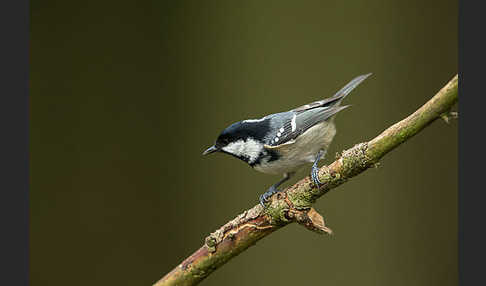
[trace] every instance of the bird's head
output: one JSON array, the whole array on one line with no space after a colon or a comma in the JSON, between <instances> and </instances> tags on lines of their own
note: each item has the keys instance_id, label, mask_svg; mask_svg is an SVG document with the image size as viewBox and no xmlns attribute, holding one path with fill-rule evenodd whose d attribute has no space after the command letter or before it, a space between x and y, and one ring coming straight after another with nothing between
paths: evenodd
<instances>
[{"instance_id":1,"label":"bird's head","mask_svg":"<svg viewBox=\"0 0 486 286\"><path fill-rule=\"evenodd\" d=\"M255 124L256 122L239 121L231 125L222 131L218 137L214 145L210 147L203 152L203 156L209 154L216 152L220 152L228 154L240 159L250 164L254 163L264 151L264 145L263 140L266 124Z\"/></svg>"}]
</instances>

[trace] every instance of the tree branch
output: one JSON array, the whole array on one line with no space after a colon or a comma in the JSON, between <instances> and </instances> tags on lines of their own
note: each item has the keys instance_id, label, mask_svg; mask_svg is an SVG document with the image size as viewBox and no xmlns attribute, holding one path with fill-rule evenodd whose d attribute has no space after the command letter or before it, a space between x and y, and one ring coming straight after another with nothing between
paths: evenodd
<instances>
[{"instance_id":1,"label":"tree branch","mask_svg":"<svg viewBox=\"0 0 486 286\"><path fill-rule=\"evenodd\" d=\"M340 158L327 167L322 167L319 171L319 180L324 184L317 189L308 176L281 192L277 193L270 198L265 210L259 204L244 212L208 236L204 245L156 283L153 286L182 285L195 285L232 258L253 245L259 240L289 223L296 222L315 232L332 234L331 230L325 226L322 216L311 207L316 200L330 190L338 186L369 168L374 167L383 156L416 134L437 119L442 117L447 123L450 117L457 117L457 113L451 112L451 108L458 100L458 76L456 76L425 104L411 115L390 127L369 142L360 143L342 153Z\"/></svg>"}]
</instances>

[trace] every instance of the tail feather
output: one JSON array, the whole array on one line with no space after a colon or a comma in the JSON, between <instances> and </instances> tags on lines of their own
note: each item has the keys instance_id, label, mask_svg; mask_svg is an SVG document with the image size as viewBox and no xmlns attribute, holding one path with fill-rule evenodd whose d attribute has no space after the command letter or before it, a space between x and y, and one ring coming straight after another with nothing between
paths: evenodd
<instances>
[{"instance_id":1,"label":"tail feather","mask_svg":"<svg viewBox=\"0 0 486 286\"><path fill-rule=\"evenodd\" d=\"M339 106L342 100L356 87L368 77L373 73L369 73L367 74L358 76L352 80L347 84L340 90L331 97L327 98L323 100L313 102L299 107L292 110L297 112L306 110L318 107L331 106Z\"/></svg>"},{"instance_id":2,"label":"tail feather","mask_svg":"<svg viewBox=\"0 0 486 286\"><path fill-rule=\"evenodd\" d=\"M373 73L369 73L367 74L358 76L352 80L347 84L332 97L330 98L339 98L343 99L356 87L368 77Z\"/></svg>"}]
</instances>

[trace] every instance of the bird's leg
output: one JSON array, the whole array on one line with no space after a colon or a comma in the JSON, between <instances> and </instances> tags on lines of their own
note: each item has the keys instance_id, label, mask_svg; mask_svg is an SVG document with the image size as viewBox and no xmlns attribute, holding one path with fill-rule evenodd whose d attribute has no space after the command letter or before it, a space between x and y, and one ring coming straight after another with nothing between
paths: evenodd
<instances>
[{"instance_id":1,"label":"bird's leg","mask_svg":"<svg viewBox=\"0 0 486 286\"><path fill-rule=\"evenodd\" d=\"M288 173L284 173L284 175L282 179L278 182L271 186L266 192L261 195L260 196L259 200L261 205L264 207L265 207L265 203L269 197L278 192L280 191L277 189L281 184L290 179L290 177L296 172L290 172Z\"/></svg>"},{"instance_id":2,"label":"bird's leg","mask_svg":"<svg viewBox=\"0 0 486 286\"><path fill-rule=\"evenodd\" d=\"M318 173L319 169L317 165L318 165L318 161L325 156L326 152L326 151L321 150L317 153L316 158L312 166L311 173L311 178L315 186L320 187L321 183L318 178Z\"/></svg>"}]
</instances>

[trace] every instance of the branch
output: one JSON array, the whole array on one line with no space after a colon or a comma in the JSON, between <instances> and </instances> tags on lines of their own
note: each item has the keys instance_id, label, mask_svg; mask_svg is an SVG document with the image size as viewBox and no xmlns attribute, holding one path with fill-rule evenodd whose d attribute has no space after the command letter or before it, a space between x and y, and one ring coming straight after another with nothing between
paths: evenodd
<instances>
[{"instance_id":1,"label":"branch","mask_svg":"<svg viewBox=\"0 0 486 286\"><path fill-rule=\"evenodd\" d=\"M458 76L456 76L424 105L408 117L390 127L369 142L360 143L342 153L340 158L327 167L322 167L319 171L319 180L324 184L317 189L308 176L281 192L274 194L269 200L264 210L259 204L244 212L208 236L204 245L156 283L153 286L184 285L194 285L200 282L215 270L262 238L290 223L296 222L315 232L332 234L331 230L327 228L321 215L311 207L316 200L330 190L338 186L369 168L374 167L383 156L419 132L438 118L443 118L447 123L450 117L457 117L457 113L451 112L451 108L458 100Z\"/></svg>"}]
</instances>

